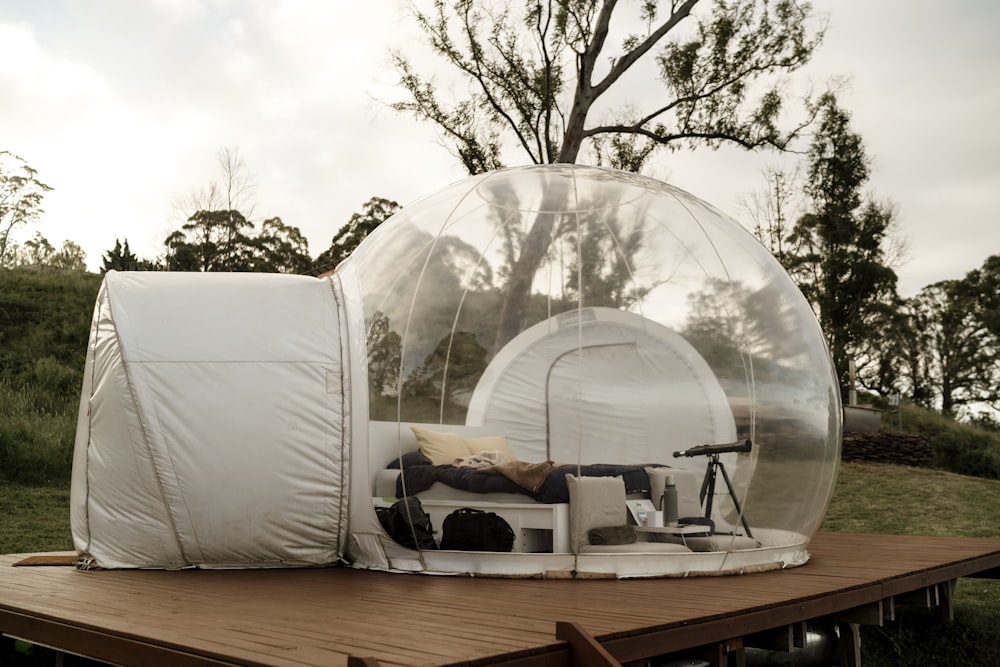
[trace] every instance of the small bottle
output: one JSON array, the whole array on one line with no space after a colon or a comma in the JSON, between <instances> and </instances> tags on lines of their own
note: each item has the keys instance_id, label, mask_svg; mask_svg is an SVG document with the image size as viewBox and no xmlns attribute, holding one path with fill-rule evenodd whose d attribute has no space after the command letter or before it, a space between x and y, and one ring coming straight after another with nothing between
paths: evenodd
<instances>
[{"instance_id":1,"label":"small bottle","mask_svg":"<svg viewBox=\"0 0 1000 667\"><path fill-rule=\"evenodd\" d=\"M663 526L673 526L678 524L678 511L677 492L673 475L666 475L664 489L660 501L660 509L663 514Z\"/></svg>"}]
</instances>

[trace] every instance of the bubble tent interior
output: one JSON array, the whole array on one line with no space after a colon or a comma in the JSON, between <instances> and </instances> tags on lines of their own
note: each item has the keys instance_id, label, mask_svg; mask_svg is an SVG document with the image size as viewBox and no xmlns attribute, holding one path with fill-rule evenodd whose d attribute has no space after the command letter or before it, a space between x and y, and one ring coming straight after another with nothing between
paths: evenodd
<instances>
[{"instance_id":1,"label":"bubble tent interior","mask_svg":"<svg viewBox=\"0 0 1000 667\"><path fill-rule=\"evenodd\" d=\"M777 261L741 226L694 196L656 180L608 169L569 164L512 168L463 180L401 210L375 230L336 271L349 311L353 311L351 339L364 342L368 353L353 355L351 375L369 380L352 394L351 522L348 559L355 567L415 572L560 577L639 577L752 572L804 564L808 542L824 516L836 480L842 428L840 394L823 336L810 306ZM379 519L398 498L418 497L441 541L444 517L462 506L496 512L515 532L514 552L468 551L421 547L414 531L391 540ZM626 501L658 502L668 473L676 485L680 518L710 518L680 526L619 528L634 521ZM459 478L473 484L473 492L449 487Z\"/></svg>"}]
</instances>

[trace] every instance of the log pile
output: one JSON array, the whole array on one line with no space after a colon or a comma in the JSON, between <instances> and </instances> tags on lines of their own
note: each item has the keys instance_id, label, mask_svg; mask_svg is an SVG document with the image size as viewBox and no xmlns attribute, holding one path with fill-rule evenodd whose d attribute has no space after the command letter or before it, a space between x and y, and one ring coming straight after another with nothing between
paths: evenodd
<instances>
[{"instance_id":1,"label":"log pile","mask_svg":"<svg viewBox=\"0 0 1000 667\"><path fill-rule=\"evenodd\" d=\"M929 439L925 436L882 432L845 432L843 436L842 460L884 463L928 468L933 466L934 458L934 451Z\"/></svg>"}]
</instances>

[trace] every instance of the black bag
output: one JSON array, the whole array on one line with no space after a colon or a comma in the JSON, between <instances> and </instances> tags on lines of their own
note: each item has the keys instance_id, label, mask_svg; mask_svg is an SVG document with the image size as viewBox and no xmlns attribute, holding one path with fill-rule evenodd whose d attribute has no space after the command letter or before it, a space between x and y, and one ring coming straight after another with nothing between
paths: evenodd
<instances>
[{"instance_id":1,"label":"black bag","mask_svg":"<svg viewBox=\"0 0 1000 667\"><path fill-rule=\"evenodd\" d=\"M492 512L486 512L471 508L461 508L445 517L442 528L443 532L440 548L449 550L511 552L515 538L512 528L503 518Z\"/></svg>"},{"instance_id":2,"label":"black bag","mask_svg":"<svg viewBox=\"0 0 1000 667\"><path fill-rule=\"evenodd\" d=\"M426 550L438 548L433 536L433 529L429 515L423 509L418 497L410 496L395 503L389 507L376 507L376 513L381 524L385 530L396 542L405 547Z\"/></svg>"}]
</instances>

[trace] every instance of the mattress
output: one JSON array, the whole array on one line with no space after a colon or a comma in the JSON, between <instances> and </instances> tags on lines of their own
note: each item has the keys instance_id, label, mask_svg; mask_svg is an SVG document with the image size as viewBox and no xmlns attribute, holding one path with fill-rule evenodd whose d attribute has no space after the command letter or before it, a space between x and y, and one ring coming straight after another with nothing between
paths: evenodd
<instances>
[{"instance_id":1,"label":"mattress","mask_svg":"<svg viewBox=\"0 0 1000 667\"><path fill-rule=\"evenodd\" d=\"M537 502L528 495L517 493L474 493L462 490L437 482L429 488L413 495L426 500L437 500L479 502L514 503L530 503ZM400 469L382 469L376 474L374 496L384 498L395 497L396 481L400 473Z\"/></svg>"}]
</instances>

